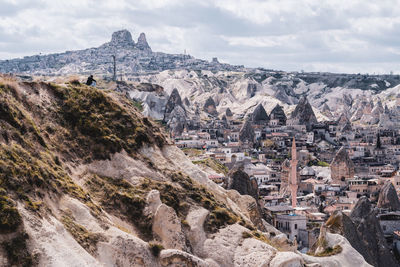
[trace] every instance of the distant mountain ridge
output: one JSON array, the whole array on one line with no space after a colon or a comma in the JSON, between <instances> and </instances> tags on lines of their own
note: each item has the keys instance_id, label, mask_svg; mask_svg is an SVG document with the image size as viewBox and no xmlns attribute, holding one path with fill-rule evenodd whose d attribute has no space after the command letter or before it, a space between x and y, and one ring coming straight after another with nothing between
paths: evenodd
<instances>
[{"instance_id":1,"label":"distant mountain ridge","mask_svg":"<svg viewBox=\"0 0 400 267\"><path fill-rule=\"evenodd\" d=\"M104 44L96 48L90 48L82 50L70 51L46 55L37 55L14 59L0 61L0 73L20 73L32 75L51 75L86 74L91 73L108 76L112 75L113 69L112 56L116 55L118 73L125 75L144 73L158 72L171 69L180 69L215 70L235 71L244 69L244 66L236 66L220 63L216 59L211 62L205 60L197 59L189 55L183 54L169 54L158 52L153 52L146 39L145 33L141 33L136 43L133 41L131 33L127 30L120 30L112 34L111 41Z\"/></svg>"}]
</instances>

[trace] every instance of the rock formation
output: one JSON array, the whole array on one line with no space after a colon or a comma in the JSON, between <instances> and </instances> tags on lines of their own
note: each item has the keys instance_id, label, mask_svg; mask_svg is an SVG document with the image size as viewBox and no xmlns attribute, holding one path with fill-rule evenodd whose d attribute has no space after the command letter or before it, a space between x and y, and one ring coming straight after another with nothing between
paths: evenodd
<instances>
[{"instance_id":1,"label":"rock formation","mask_svg":"<svg viewBox=\"0 0 400 267\"><path fill-rule=\"evenodd\" d=\"M232 117L233 115L232 111L229 109L231 108L227 108L225 112L225 115L228 117Z\"/></svg>"},{"instance_id":2,"label":"rock formation","mask_svg":"<svg viewBox=\"0 0 400 267\"><path fill-rule=\"evenodd\" d=\"M206 101L203 107L203 110L211 115L217 116L218 114L216 109L216 105L212 97L209 97Z\"/></svg>"},{"instance_id":3,"label":"rock formation","mask_svg":"<svg viewBox=\"0 0 400 267\"><path fill-rule=\"evenodd\" d=\"M166 104L165 109L164 122L166 122L170 119L170 115L175 108L175 107L179 106L183 108L184 109L180 95L177 89L175 88L174 88Z\"/></svg>"},{"instance_id":4,"label":"rock formation","mask_svg":"<svg viewBox=\"0 0 400 267\"><path fill-rule=\"evenodd\" d=\"M388 209L393 211L397 211L400 210L400 202L396 191L393 185L390 181L389 181L384 184L384 185L380 190L378 201L378 205L377 203L378 208Z\"/></svg>"},{"instance_id":5,"label":"rock formation","mask_svg":"<svg viewBox=\"0 0 400 267\"><path fill-rule=\"evenodd\" d=\"M185 96L183 103L184 101L184 105L186 105L188 107L191 105L189 99L186 97Z\"/></svg>"},{"instance_id":6,"label":"rock formation","mask_svg":"<svg viewBox=\"0 0 400 267\"><path fill-rule=\"evenodd\" d=\"M229 179L227 179L225 185L223 186L227 189L232 189L237 190L240 194L245 195L249 195L253 197L257 200L258 198L258 187L256 179L251 179L247 173L243 171L243 166L239 166L235 168L228 174Z\"/></svg>"},{"instance_id":7,"label":"rock formation","mask_svg":"<svg viewBox=\"0 0 400 267\"><path fill-rule=\"evenodd\" d=\"M325 102L323 106L322 105L321 113L328 117L329 118L333 117L332 116L332 113L329 107Z\"/></svg>"},{"instance_id":8,"label":"rock formation","mask_svg":"<svg viewBox=\"0 0 400 267\"><path fill-rule=\"evenodd\" d=\"M306 125L308 129L309 128L314 124L318 122L311 105L310 104L305 96L303 96L299 101L299 102L296 106L295 110L292 112L291 116L291 120L293 124L302 125Z\"/></svg>"},{"instance_id":9,"label":"rock formation","mask_svg":"<svg viewBox=\"0 0 400 267\"><path fill-rule=\"evenodd\" d=\"M187 118L186 117L186 111L184 107L180 96L178 90L174 88L169 98L165 107L164 117L163 120L167 125L172 133L175 135L179 135L183 132L184 126L185 128Z\"/></svg>"},{"instance_id":10,"label":"rock formation","mask_svg":"<svg viewBox=\"0 0 400 267\"><path fill-rule=\"evenodd\" d=\"M287 118L283 109L283 107L278 104L272 109L272 110L270 114L270 119L273 120L277 120L279 121L279 125L286 125L286 122Z\"/></svg>"},{"instance_id":11,"label":"rock formation","mask_svg":"<svg viewBox=\"0 0 400 267\"><path fill-rule=\"evenodd\" d=\"M339 184L345 184L345 180L348 179L352 179L354 176L355 172L354 165L347 152L345 148L343 147L342 146L336 154L330 165L331 173L332 183Z\"/></svg>"},{"instance_id":12,"label":"rock formation","mask_svg":"<svg viewBox=\"0 0 400 267\"><path fill-rule=\"evenodd\" d=\"M141 33L138 38L138 42L136 44L136 48L140 49L141 50L151 52L151 49L147 42L146 38L145 33Z\"/></svg>"},{"instance_id":13,"label":"rock formation","mask_svg":"<svg viewBox=\"0 0 400 267\"><path fill-rule=\"evenodd\" d=\"M349 121L350 123L350 121L345 113L342 113L337 121L338 125L342 126L348 123Z\"/></svg>"},{"instance_id":14,"label":"rock formation","mask_svg":"<svg viewBox=\"0 0 400 267\"><path fill-rule=\"evenodd\" d=\"M251 83L249 83L247 87L247 96L251 98L252 97L254 96L256 91L257 91L257 84Z\"/></svg>"},{"instance_id":15,"label":"rock formation","mask_svg":"<svg viewBox=\"0 0 400 267\"><path fill-rule=\"evenodd\" d=\"M350 121L347 121L342 127L340 130L342 132L352 132L353 130L352 126Z\"/></svg>"},{"instance_id":16,"label":"rock formation","mask_svg":"<svg viewBox=\"0 0 400 267\"><path fill-rule=\"evenodd\" d=\"M363 196L358 200L356 205L353 209L350 215L350 219L355 223L357 229L357 233L366 246L366 250L370 255L370 263L375 266L398 266L399 264L390 250L383 233L378 220L376 216L377 215L377 211L370 202L367 197ZM368 262L369 257L365 258Z\"/></svg>"},{"instance_id":17,"label":"rock formation","mask_svg":"<svg viewBox=\"0 0 400 267\"><path fill-rule=\"evenodd\" d=\"M254 110L252 114L251 115L251 119L254 124L261 124L263 125L268 123L269 121L269 117L261 103L254 109Z\"/></svg>"},{"instance_id":18,"label":"rock formation","mask_svg":"<svg viewBox=\"0 0 400 267\"><path fill-rule=\"evenodd\" d=\"M272 229L274 236L257 225L262 221L255 208L255 199L249 195L240 195L234 190L227 191L209 180L207 175L191 162L179 148L169 144L164 132L152 120L141 115L125 94L75 84L21 83L0 78L0 156L1 160L0 219L0 264L6 266L126 266L251 266L302 266L306 264L310 266L348 266L350 260L356 266L365 266L365 261L356 254L343 237L327 235L327 243L334 245L339 244L344 251L332 257L312 257L293 250L284 234ZM246 188L246 193L256 196L256 180L243 180L244 175L240 171L232 176L236 180L234 187ZM182 106L172 108L171 114Z\"/></svg>"},{"instance_id":19,"label":"rock formation","mask_svg":"<svg viewBox=\"0 0 400 267\"><path fill-rule=\"evenodd\" d=\"M239 140L242 142L250 142L250 143L254 142L255 137L255 133L250 121L248 119L244 124L240 130L239 135Z\"/></svg>"},{"instance_id":20,"label":"rock formation","mask_svg":"<svg viewBox=\"0 0 400 267\"><path fill-rule=\"evenodd\" d=\"M117 48L134 48L135 44L132 38L131 33L127 30L121 30L116 32L115 32L112 34L112 38L110 43L107 43L111 46Z\"/></svg>"}]
</instances>

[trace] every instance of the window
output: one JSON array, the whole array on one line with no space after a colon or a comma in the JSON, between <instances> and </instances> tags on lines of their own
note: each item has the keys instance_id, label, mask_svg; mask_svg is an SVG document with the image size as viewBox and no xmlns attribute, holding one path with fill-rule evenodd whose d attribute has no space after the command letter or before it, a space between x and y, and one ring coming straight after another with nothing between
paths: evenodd
<instances>
[{"instance_id":1,"label":"window","mask_svg":"<svg viewBox=\"0 0 400 267\"><path fill-rule=\"evenodd\" d=\"M295 229L297 229L297 224L293 225L295 226Z\"/></svg>"}]
</instances>

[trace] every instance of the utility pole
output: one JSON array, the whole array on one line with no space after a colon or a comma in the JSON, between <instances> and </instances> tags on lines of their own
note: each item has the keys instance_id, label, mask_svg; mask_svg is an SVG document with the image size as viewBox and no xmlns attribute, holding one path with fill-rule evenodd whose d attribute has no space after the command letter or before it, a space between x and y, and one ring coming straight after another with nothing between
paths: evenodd
<instances>
[{"instance_id":1,"label":"utility pole","mask_svg":"<svg viewBox=\"0 0 400 267\"><path fill-rule=\"evenodd\" d=\"M113 61L113 80L115 81L117 80L116 71L116 56L114 55L112 55Z\"/></svg>"}]
</instances>

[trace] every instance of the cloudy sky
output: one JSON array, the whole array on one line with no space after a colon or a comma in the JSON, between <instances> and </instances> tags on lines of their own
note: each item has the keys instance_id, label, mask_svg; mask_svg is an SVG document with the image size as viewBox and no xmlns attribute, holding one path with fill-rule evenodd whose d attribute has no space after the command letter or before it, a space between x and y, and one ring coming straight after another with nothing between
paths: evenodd
<instances>
[{"instance_id":1,"label":"cloudy sky","mask_svg":"<svg viewBox=\"0 0 400 267\"><path fill-rule=\"evenodd\" d=\"M188 53L198 58L209 59L216 56L223 62L234 64L242 64L249 67L263 67L291 71L321 71L363 73L400 73L400 0L394 0L200 0L97 0L93 1L77 0L60 1L48 0L0 0L0 59L6 59L41 53L60 52L98 46L110 39L112 32L122 29L128 29L136 39L140 32L146 32L148 41L154 52L182 53L186 49Z\"/></svg>"}]
</instances>

